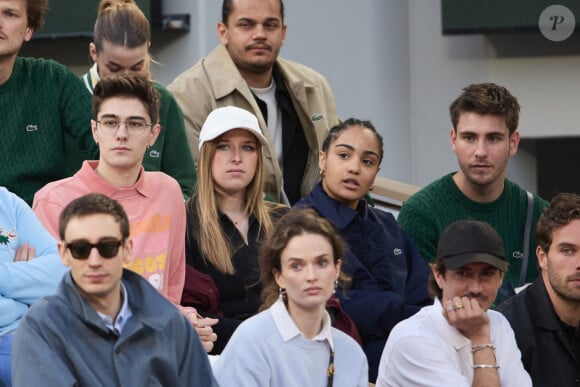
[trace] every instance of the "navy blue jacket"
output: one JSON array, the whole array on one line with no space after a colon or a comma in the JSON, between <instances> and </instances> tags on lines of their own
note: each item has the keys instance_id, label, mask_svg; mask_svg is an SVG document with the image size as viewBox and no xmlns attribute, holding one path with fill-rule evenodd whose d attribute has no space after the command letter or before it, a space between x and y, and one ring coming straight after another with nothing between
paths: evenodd
<instances>
[{"instance_id":1,"label":"navy blue jacket","mask_svg":"<svg viewBox=\"0 0 580 387\"><path fill-rule=\"evenodd\" d=\"M324 191L319 183L308 196L301 199L296 205L312 207L321 215L331 221L339 231L348 248L346 256L343 260L343 271L353 279L347 292L337 291L345 312L356 322L364 345L375 340L384 340L388 335L395 324L417 312L421 307L432 303L427 291L429 269L419 252L390 213L369 207L364 199L360 201L356 211L330 198Z\"/></svg>"}]
</instances>

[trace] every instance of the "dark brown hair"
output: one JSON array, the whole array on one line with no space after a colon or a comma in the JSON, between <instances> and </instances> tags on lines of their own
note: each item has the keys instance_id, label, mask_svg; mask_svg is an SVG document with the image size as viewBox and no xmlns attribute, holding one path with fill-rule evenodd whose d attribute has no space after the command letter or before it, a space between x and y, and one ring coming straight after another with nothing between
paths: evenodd
<instances>
[{"instance_id":1,"label":"dark brown hair","mask_svg":"<svg viewBox=\"0 0 580 387\"><path fill-rule=\"evenodd\" d=\"M151 37L149 21L133 0L102 0L99 5L98 14L94 27L94 33L93 40L97 52L101 52L104 40L116 46L132 48L141 46L150 42Z\"/></svg>"},{"instance_id":2,"label":"dark brown hair","mask_svg":"<svg viewBox=\"0 0 580 387\"><path fill-rule=\"evenodd\" d=\"M543 251L548 252L552 243L553 237L553 233L558 229L565 226L574 220L580 219L580 196L572 193L560 193L553 198L549 207L546 207L536 223L535 234L536 241Z\"/></svg>"},{"instance_id":3,"label":"dark brown hair","mask_svg":"<svg viewBox=\"0 0 580 387\"><path fill-rule=\"evenodd\" d=\"M26 0L27 26L35 31L44 25L44 17L48 8L48 0Z\"/></svg>"},{"instance_id":4,"label":"dark brown hair","mask_svg":"<svg viewBox=\"0 0 580 387\"><path fill-rule=\"evenodd\" d=\"M227 26L228 19L231 14L233 11L233 0L224 0L222 4L222 23ZM280 8L280 14L282 22L284 22L284 5L282 0L279 0Z\"/></svg>"},{"instance_id":5,"label":"dark brown hair","mask_svg":"<svg viewBox=\"0 0 580 387\"><path fill-rule=\"evenodd\" d=\"M478 84L472 84L463 89L463 93L455 100L451 104L449 109L454 130L457 131L457 127L461 113L475 113L481 115L491 115L503 117L510 135L514 133L518 127L520 107L516 98L504 87L491 83L482 83Z\"/></svg>"},{"instance_id":6,"label":"dark brown hair","mask_svg":"<svg viewBox=\"0 0 580 387\"><path fill-rule=\"evenodd\" d=\"M125 73L120 73L100 80L95 87L93 98L93 113L94 119L96 119L104 100L115 97L135 98L141 101L145 107L151 119L151 124L157 124L159 117L160 97L152 82L148 79L141 76Z\"/></svg>"},{"instance_id":7,"label":"dark brown hair","mask_svg":"<svg viewBox=\"0 0 580 387\"><path fill-rule=\"evenodd\" d=\"M74 200L65 207L60 214L59 219L59 236L64 242L66 228L71 219L97 214L102 214L111 215L119 225L123 241L129 237L130 231L129 220L122 206L116 201L103 194L95 193L90 193Z\"/></svg>"}]
</instances>

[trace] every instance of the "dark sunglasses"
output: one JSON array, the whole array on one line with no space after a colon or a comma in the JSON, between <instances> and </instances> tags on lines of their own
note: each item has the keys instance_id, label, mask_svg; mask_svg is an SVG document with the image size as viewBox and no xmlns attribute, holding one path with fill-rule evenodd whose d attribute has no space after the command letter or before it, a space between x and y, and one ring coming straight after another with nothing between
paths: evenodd
<instances>
[{"instance_id":1,"label":"dark sunglasses","mask_svg":"<svg viewBox=\"0 0 580 387\"><path fill-rule=\"evenodd\" d=\"M75 259L79 259L83 260L88 258L93 247L97 249L101 257L108 259L112 258L116 256L123 241L119 240L108 240L106 241L100 241L94 244L90 243L86 241L65 242L65 247L69 249L72 255Z\"/></svg>"}]
</instances>

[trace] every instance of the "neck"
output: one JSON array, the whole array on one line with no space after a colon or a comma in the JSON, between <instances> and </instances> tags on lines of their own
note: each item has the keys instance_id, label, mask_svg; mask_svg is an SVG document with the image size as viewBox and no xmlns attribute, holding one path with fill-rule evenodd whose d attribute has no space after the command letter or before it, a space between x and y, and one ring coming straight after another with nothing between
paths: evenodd
<instances>
[{"instance_id":1,"label":"neck","mask_svg":"<svg viewBox=\"0 0 580 387\"><path fill-rule=\"evenodd\" d=\"M542 274L542 278L555 312L561 321L570 326L580 328L580 302L566 299L556 293L550 284L547 272L543 269Z\"/></svg>"},{"instance_id":2,"label":"neck","mask_svg":"<svg viewBox=\"0 0 580 387\"><path fill-rule=\"evenodd\" d=\"M101 298L97 297L87 294L79 288L77 288L85 300L97 311L110 317L115 320L121 309L123 301L122 287L119 281L112 292L109 294L107 298Z\"/></svg>"},{"instance_id":3,"label":"neck","mask_svg":"<svg viewBox=\"0 0 580 387\"><path fill-rule=\"evenodd\" d=\"M240 70L242 76L248 85L249 87L256 88L265 88L269 86L271 82L272 78L272 68L264 72L260 73L249 72Z\"/></svg>"},{"instance_id":4,"label":"neck","mask_svg":"<svg viewBox=\"0 0 580 387\"><path fill-rule=\"evenodd\" d=\"M233 220L237 220L247 214L246 209L245 196L245 192L240 192L238 193L229 195L221 194L217 194L218 207L220 211L229 216Z\"/></svg>"},{"instance_id":5,"label":"neck","mask_svg":"<svg viewBox=\"0 0 580 387\"><path fill-rule=\"evenodd\" d=\"M12 56L4 57L0 56L0 85L1 85L7 82L10 78L13 72L15 60L16 60L16 55L10 55Z\"/></svg>"},{"instance_id":6,"label":"neck","mask_svg":"<svg viewBox=\"0 0 580 387\"><path fill-rule=\"evenodd\" d=\"M300 331L307 339L311 339L317 335L322 329L325 310L324 304L316 310L305 310L300 308L288 301L287 309L292 319Z\"/></svg>"},{"instance_id":7,"label":"neck","mask_svg":"<svg viewBox=\"0 0 580 387\"><path fill-rule=\"evenodd\" d=\"M130 187L134 185L138 179L141 169L141 165L121 170L110 166L104 163L100 160L95 171L100 176L112 185L116 187Z\"/></svg>"},{"instance_id":8,"label":"neck","mask_svg":"<svg viewBox=\"0 0 580 387\"><path fill-rule=\"evenodd\" d=\"M453 180L460 191L472 201L480 203L489 203L494 201L500 197L503 191L505 177L501 176L495 181L489 184L483 185L474 184L466 178L466 176L460 171L452 176Z\"/></svg>"}]
</instances>

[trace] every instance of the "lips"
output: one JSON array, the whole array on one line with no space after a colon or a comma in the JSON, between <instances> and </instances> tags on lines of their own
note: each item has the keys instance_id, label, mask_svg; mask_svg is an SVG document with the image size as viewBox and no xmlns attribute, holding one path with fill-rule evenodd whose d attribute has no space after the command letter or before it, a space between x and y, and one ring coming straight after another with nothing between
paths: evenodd
<instances>
[{"instance_id":1,"label":"lips","mask_svg":"<svg viewBox=\"0 0 580 387\"><path fill-rule=\"evenodd\" d=\"M230 169L226 171L226 173L231 174L244 174L245 172L244 170L240 169Z\"/></svg>"},{"instance_id":2,"label":"lips","mask_svg":"<svg viewBox=\"0 0 580 387\"><path fill-rule=\"evenodd\" d=\"M344 186L349 189L357 189L361 186L360 185L357 180L350 178L348 179L344 179L343 182Z\"/></svg>"},{"instance_id":3,"label":"lips","mask_svg":"<svg viewBox=\"0 0 580 387\"><path fill-rule=\"evenodd\" d=\"M85 277L86 278L91 282L94 283L102 282L107 276L106 274L86 274Z\"/></svg>"},{"instance_id":4,"label":"lips","mask_svg":"<svg viewBox=\"0 0 580 387\"><path fill-rule=\"evenodd\" d=\"M318 287L310 287L306 289L303 291L309 295L319 295L322 290L322 288Z\"/></svg>"},{"instance_id":5,"label":"lips","mask_svg":"<svg viewBox=\"0 0 580 387\"><path fill-rule=\"evenodd\" d=\"M263 44L254 44L247 47L248 52L250 50L264 50L271 51L271 46Z\"/></svg>"}]
</instances>

